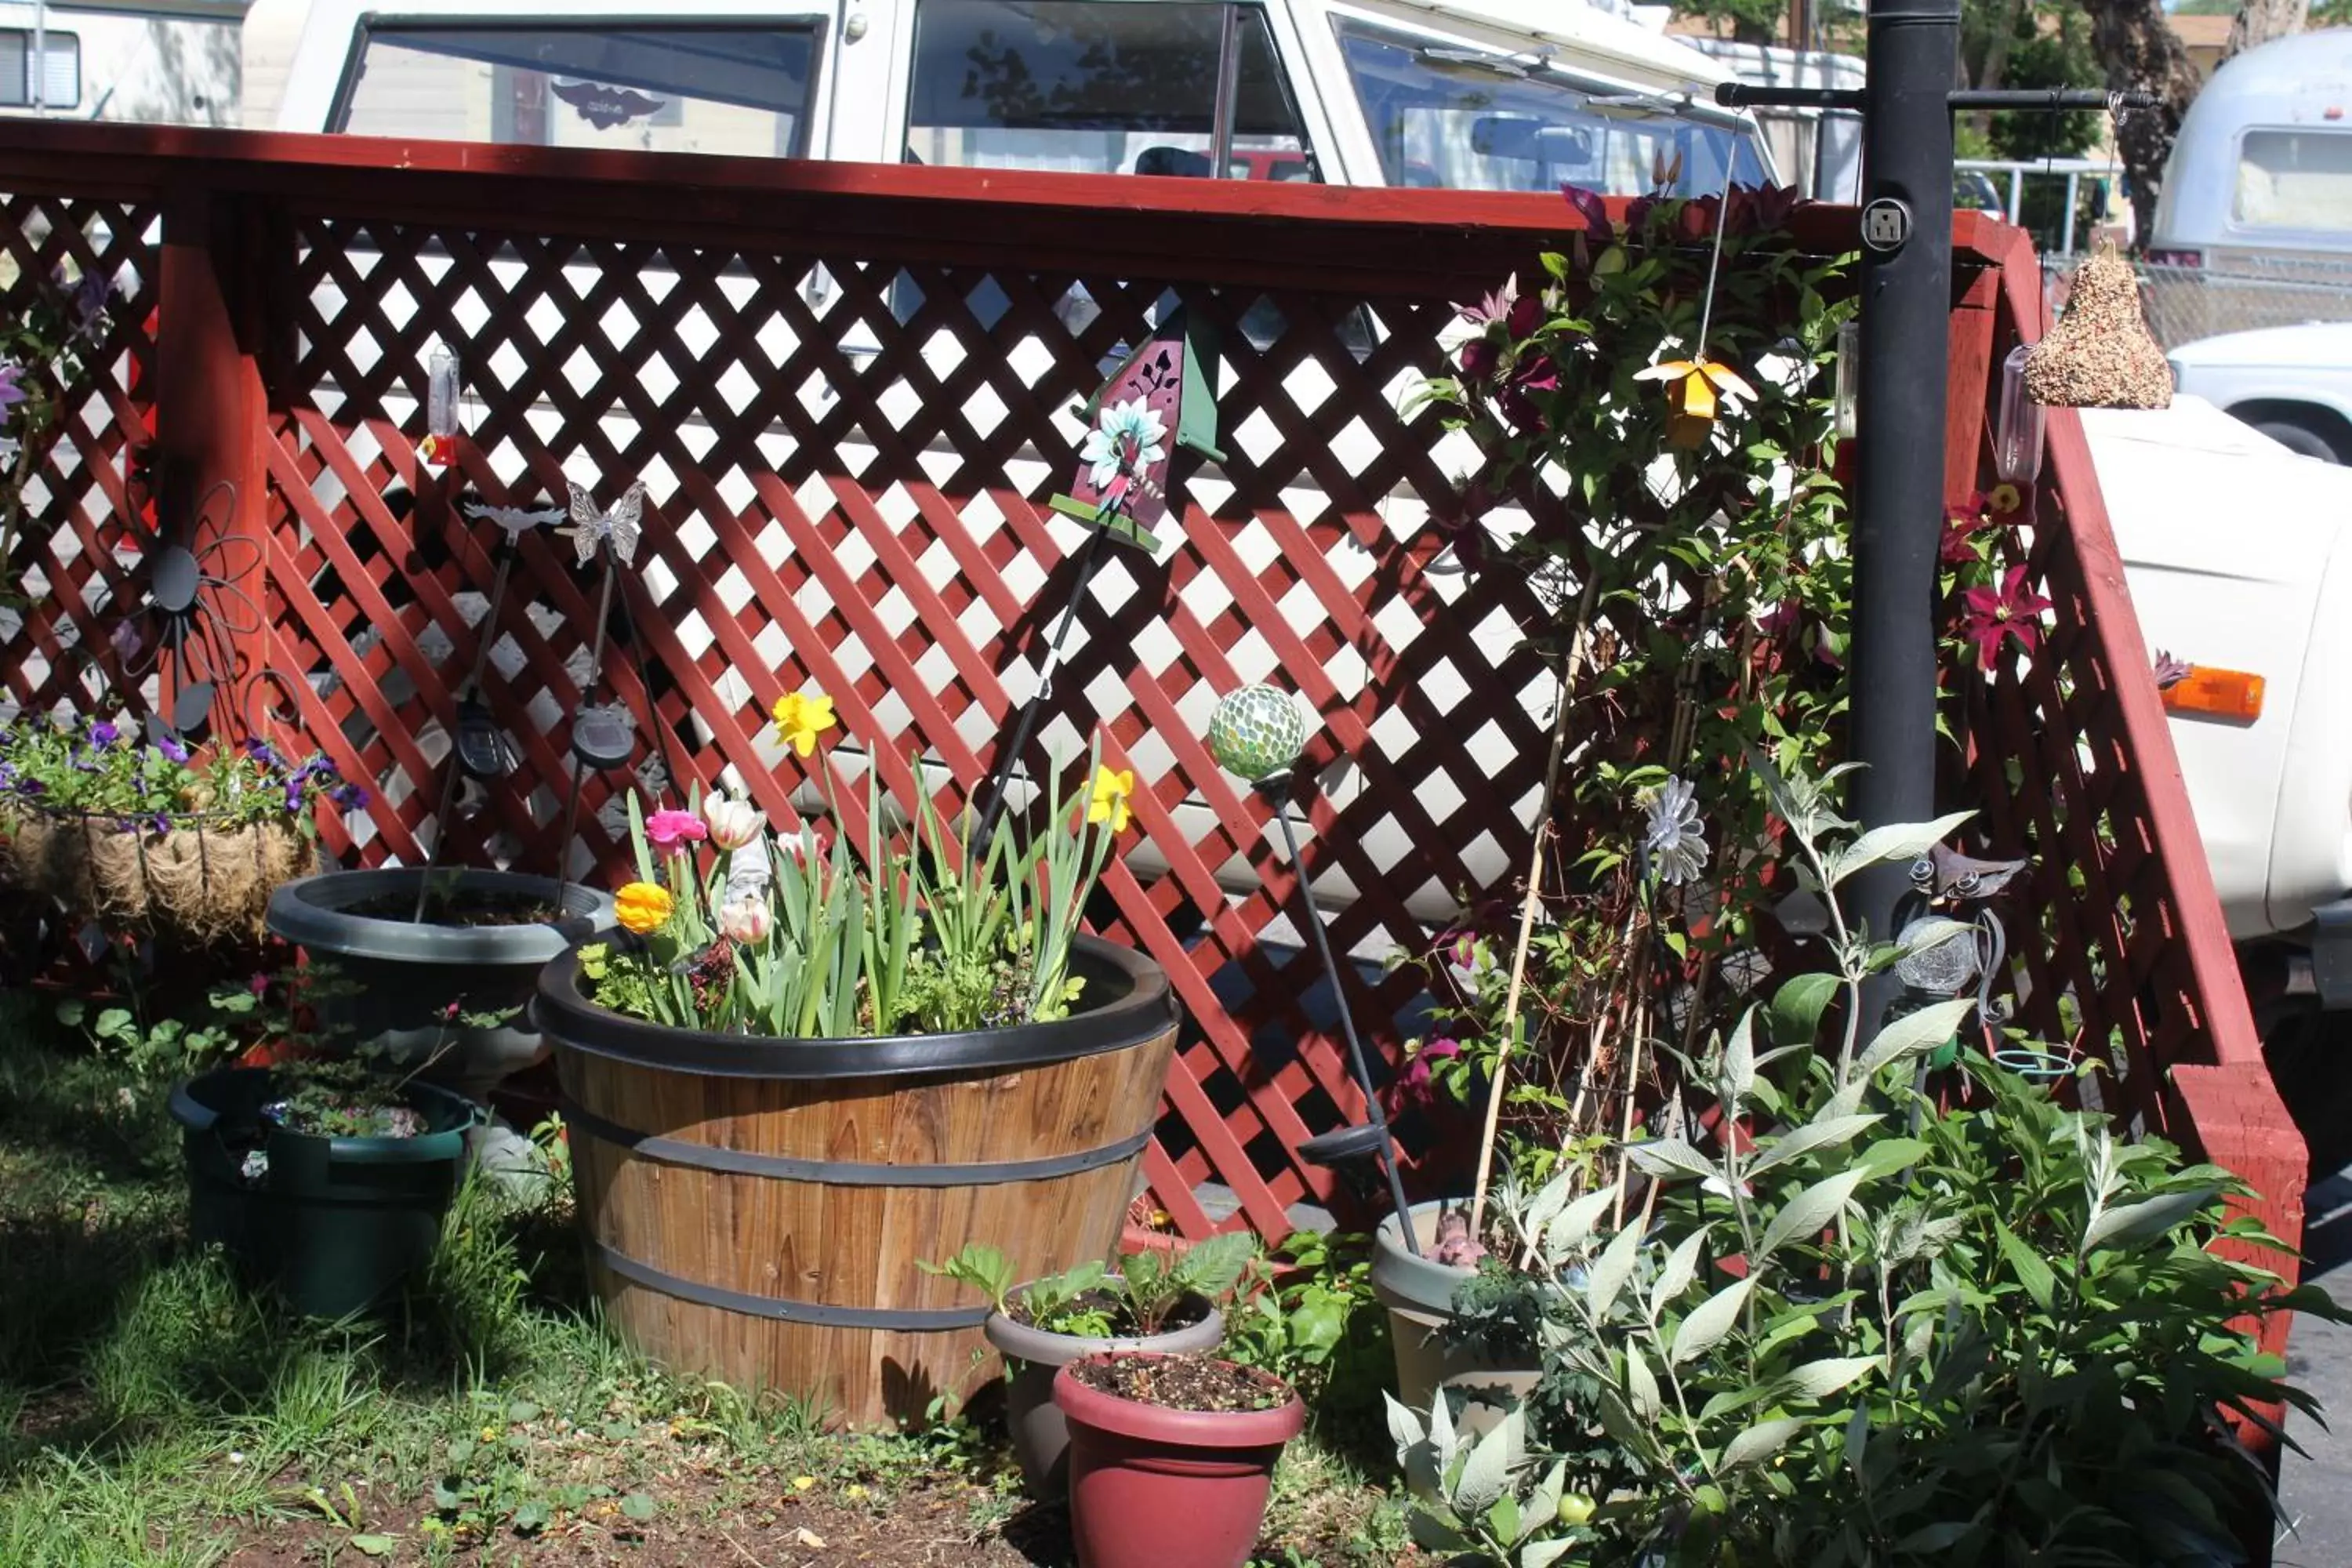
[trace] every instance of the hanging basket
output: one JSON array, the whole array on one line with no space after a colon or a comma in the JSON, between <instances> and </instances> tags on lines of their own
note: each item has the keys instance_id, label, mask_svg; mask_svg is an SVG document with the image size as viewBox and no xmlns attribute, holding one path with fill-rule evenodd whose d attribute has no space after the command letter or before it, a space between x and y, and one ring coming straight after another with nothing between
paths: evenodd
<instances>
[{"instance_id":1,"label":"hanging basket","mask_svg":"<svg viewBox=\"0 0 2352 1568\"><path fill-rule=\"evenodd\" d=\"M27 893L54 899L76 915L113 930L130 930L194 945L259 938L269 897L278 885L317 869L317 846L292 820L243 821L220 814L187 813L137 818L79 812L47 813L20 808L8 826L8 841L0 866L9 884Z\"/></svg>"}]
</instances>

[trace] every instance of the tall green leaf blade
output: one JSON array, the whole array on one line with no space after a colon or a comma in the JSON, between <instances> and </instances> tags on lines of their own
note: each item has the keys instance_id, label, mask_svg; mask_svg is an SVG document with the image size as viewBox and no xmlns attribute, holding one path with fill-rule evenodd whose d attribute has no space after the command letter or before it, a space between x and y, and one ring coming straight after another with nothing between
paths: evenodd
<instances>
[{"instance_id":1,"label":"tall green leaf blade","mask_svg":"<svg viewBox=\"0 0 2352 1568\"><path fill-rule=\"evenodd\" d=\"M1923 823L1890 825L1870 830L1828 857L1824 865L1832 887L1864 866L1892 860L1910 860L1920 857L1973 817L1974 812L1959 812Z\"/></svg>"},{"instance_id":2,"label":"tall green leaf blade","mask_svg":"<svg viewBox=\"0 0 2352 1568\"><path fill-rule=\"evenodd\" d=\"M1700 1226L1675 1247L1653 1284L1649 1298L1650 1316L1654 1322L1664 1313L1664 1308L1685 1290L1696 1277L1701 1250L1712 1226Z\"/></svg>"},{"instance_id":3,"label":"tall green leaf blade","mask_svg":"<svg viewBox=\"0 0 2352 1568\"><path fill-rule=\"evenodd\" d=\"M1835 973L1811 973L1793 977L1779 988L1770 1005L1770 1033L1776 1044L1783 1046L1812 1043L1818 1032L1821 1019L1843 983Z\"/></svg>"},{"instance_id":4,"label":"tall green leaf blade","mask_svg":"<svg viewBox=\"0 0 2352 1568\"><path fill-rule=\"evenodd\" d=\"M1614 1237L1588 1271L1586 1287L1590 1309L1595 1319L1605 1319L1636 1265L1643 1238L1638 1225L1629 1225Z\"/></svg>"},{"instance_id":5,"label":"tall green leaf blade","mask_svg":"<svg viewBox=\"0 0 2352 1568\"><path fill-rule=\"evenodd\" d=\"M1814 1361L1797 1367L1781 1381L1784 1397L1818 1400L1843 1390L1861 1375L1882 1365L1879 1357L1838 1357Z\"/></svg>"},{"instance_id":6,"label":"tall green leaf blade","mask_svg":"<svg viewBox=\"0 0 2352 1568\"><path fill-rule=\"evenodd\" d=\"M2102 1211L2087 1228L2080 1249L2085 1254L2102 1247L2126 1248L2160 1237L2203 1208L2219 1193L2217 1187L2200 1187L2173 1192Z\"/></svg>"},{"instance_id":7,"label":"tall green leaf blade","mask_svg":"<svg viewBox=\"0 0 2352 1568\"><path fill-rule=\"evenodd\" d=\"M2005 1225L1995 1220L1996 1241L2000 1251L2036 1307L2047 1314L2052 1309L2055 1287L2055 1278L2051 1267Z\"/></svg>"},{"instance_id":8,"label":"tall green leaf blade","mask_svg":"<svg viewBox=\"0 0 2352 1568\"><path fill-rule=\"evenodd\" d=\"M1778 1451L1807 1424L1795 1418L1776 1418L1759 1423L1738 1435L1725 1448L1722 1458L1723 1468L1733 1469L1759 1461Z\"/></svg>"},{"instance_id":9,"label":"tall green leaf blade","mask_svg":"<svg viewBox=\"0 0 2352 1568\"><path fill-rule=\"evenodd\" d=\"M1758 1008L1751 1006L1741 1014L1726 1044L1724 1061L1725 1083L1735 1104L1743 1100L1753 1089L1756 1080L1756 1061L1753 1033Z\"/></svg>"},{"instance_id":10,"label":"tall green leaf blade","mask_svg":"<svg viewBox=\"0 0 2352 1568\"><path fill-rule=\"evenodd\" d=\"M1844 1143L1882 1121L1880 1115L1864 1113L1833 1117L1825 1121L1819 1118L1783 1136L1755 1155L1744 1173L1751 1179L1808 1152Z\"/></svg>"}]
</instances>

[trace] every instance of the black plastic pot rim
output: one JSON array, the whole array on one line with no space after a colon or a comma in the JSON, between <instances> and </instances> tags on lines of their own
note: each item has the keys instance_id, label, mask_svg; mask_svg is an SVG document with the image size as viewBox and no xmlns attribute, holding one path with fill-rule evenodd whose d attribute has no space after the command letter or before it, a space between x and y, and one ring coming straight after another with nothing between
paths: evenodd
<instances>
[{"instance_id":1,"label":"black plastic pot rim","mask_svg":"<svg viewBox=\"0 0 2352 1568\"><path fill-rule=\"evenodd\" d=\"M463 1118L452 1126L408 1137L326 1135L300 1132L265 1120L260 1124L271 1139L297 1139L329 1144L330 1160L372 1164L444 1163L462 1153L466 1134L484 1120L487 1113L462 1096L432 1084L412 1082L403 1087L403 1097L420 1110L436 1102L462 1109ZM269 1068L222 1068L173 1085L168 1109L175 1123L200 1135L216 1131L223 1113L205 1103L196 1091L204 1085L251 1076L275 1076Z\"/></svg>"},{"instance_id":2,"label":"black plastic pot rim","mask_svg":"<svg viewBox=\"0 0 2352 1568\"><path fill-rule=\"evenodd\" d=\"M991 1071L1055 1063L1127 1049L1151 1040L1173 1026L1178 1014L1164 970L1142 953L1082 934L1073 948L1073 972L1083 973L1089 988L1124 984L1125 992L1103 1005L1083 1009L1065 1018L983 1030L836 1039L796 1039L683 1030L629 1016L592 1003L581 991L576 951L563 953L541 970L530 1019L559 1051L573 1050L647 1068L706 1076L788 1079L827 1079Z\"/></svg>"},{"instance_id":3,"label":"black plastic pot rim","mask_svg":"<svg viewBox=\"0 0 2352 1568\"><path fill-rule=\"evenodd\" d=\"M567 948L614 927L612 896L577 883L562 884L550 877L470 868L432 875L451 875L453 890L502 893L554 903L561 892L565 914L557 921L500 926L447 926L348 912L352 904L393 895L412 900L427 872L415 867L367 870L331 871L283 884L272 894L265 922L271 932L316 953L429 966L539 966Z\"/></svg>"}]
</instances>

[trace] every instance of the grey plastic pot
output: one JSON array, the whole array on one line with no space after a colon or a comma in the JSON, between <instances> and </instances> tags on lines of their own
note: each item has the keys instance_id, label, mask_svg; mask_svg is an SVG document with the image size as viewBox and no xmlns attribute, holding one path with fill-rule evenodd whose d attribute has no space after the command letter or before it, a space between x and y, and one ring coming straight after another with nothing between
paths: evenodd
<instances>
[{"instance_id":1,"label":"grey plastic pot","mask_svg":"<svg viewBox=\"0 0 2352 1568\"><path fill-rule=\"evenodd\" d=\"M449 894L501 896L553 905L562 895L560 920L502 927L440 925L354 911L379 901L404 911L412 908L425 873L421 868L326 873L281 885L269 901L268 930L305 950L313 965L333 965L333 983L319 987L314 1005L321 1038L340 1047L380 1049L396 1061L414 1063L440 1051L438 1062L424 1075L479 1102L506 1077L547 1058L549 1047L521 1013L534 993L540 970L571 947L614 930L614 900L608 893L544 877L476 869L432 873L451 879ZM489 1026L465 1025L449 1016L453 1003L460 1013L510 1013L510 1022Z\"/></svg>"},{"instance_id":2,"label":"grey plastic pot","mask_svg":"<svg viewBox=\"0 0 2352 1568\"><path fill-rule=\"evenodd\" d=\"M1434 1247L1440 1215L1461 1205L1455 1200L1433 1200L1414 1205L1411 1214L1423 1255L1416 1256L1405 1247L1400 1219L1391 1214L1377 1228L1370 1279L1376 1296L1389 1311L1400 1401L1425 1415L1440 1387L1449 1392L1456 1430L1475 1435L1490 1429L1539 1383L1542 1369L1532 1358L1514 1363L1471 1347L1446 1343L1442 1331L1455 1317L1452 1305L1458 1287L1475 1276L1475 1269L1435 1261L1426 1254Z\"/></svg>"},{"instance_id":3,"label":"grey plastic pot","mask_svg":"<svg viewBox=\"0 0 2352 1568\"><path fill-rule=\"evenodd\" d=\"M1222 1345L1224 1326L1220 1311L1202 1301L1206 1315L1197 1322L1153 1336L1091 1337L1056 1333L1023 1324L1003 1313L992 1313L982 1327L989 1342L1007 1359L1011 1373L1006 1391L1006 1418L1014 1451L1029 1492L1042 1500L1060 1499L1066 1492L1069 1436L1066 1417L1053 1396L1054 1379L1060 1367L1085 1356L1110 1351L1146 1351L1166 1353L1211 1352Z\"/></svg>"}]
</instances>

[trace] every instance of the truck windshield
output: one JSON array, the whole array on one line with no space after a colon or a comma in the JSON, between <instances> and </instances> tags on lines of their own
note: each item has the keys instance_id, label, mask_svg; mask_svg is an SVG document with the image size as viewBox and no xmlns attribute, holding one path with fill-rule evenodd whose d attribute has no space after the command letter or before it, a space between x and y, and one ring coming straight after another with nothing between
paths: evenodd
<instances>
[{"instance_id":1,"label":"truck windshield","mask_svg":"<svg viewBox=\"0 0 2352 1568\"><path fill-rule=\"evenodd\" d=\"M1766 177L1749 130L1736 121L1676 117L1659 106L1601 102L1605 89L1581 87L1530 58L1523 64L1509 56L1418 40L1341 21L1338 32L1356 89L1391 185L1548 193L1567 183L1608 195L1636 195L1652 190L1654 168L1680 163L1672 192L1684 196L1721 190L1727 159L1735 181L1759 184Z\"/></svg>"},{"instance_id":2,"label":"truck windshield","mask_svg":"<svg viewBox=\"0 0 2352 1568\"><path fill-rule=\"evenodd\" d=\"M630 26L620 27L520 25L371 26L363 31L352 69L343 88L332 128L352 133L541 145L598 147L791 157L803 153L817 35L814 22L742 27Z\"/></svg>"}]
</instances>

